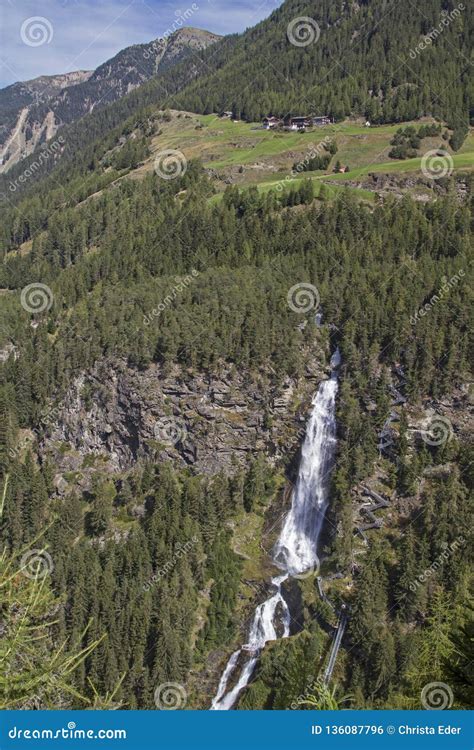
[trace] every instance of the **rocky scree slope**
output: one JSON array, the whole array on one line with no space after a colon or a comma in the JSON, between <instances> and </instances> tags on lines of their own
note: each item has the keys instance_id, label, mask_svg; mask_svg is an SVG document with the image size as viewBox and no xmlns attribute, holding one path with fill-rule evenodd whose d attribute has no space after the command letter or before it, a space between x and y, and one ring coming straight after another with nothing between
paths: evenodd
<instances>
[{"instance_id":1,"label":"rocky scree slope","mask_svg":"<svg viewBox=\"0 0 474 750\"><path fill-rule=\"evenodd\" d=\"M199 29L187 27L179 30L165 38L160 38L146 44L129 46L93 71L79 71L57 76L43 76L31 81L16 83L0 91L0 173L6 171L14 164L33 152L36 146L54 137L59 127L77 120L97 108L101 108L121 98L140 85L176 65L220 39L218 35Z\"/></svg>"}]
</instances>

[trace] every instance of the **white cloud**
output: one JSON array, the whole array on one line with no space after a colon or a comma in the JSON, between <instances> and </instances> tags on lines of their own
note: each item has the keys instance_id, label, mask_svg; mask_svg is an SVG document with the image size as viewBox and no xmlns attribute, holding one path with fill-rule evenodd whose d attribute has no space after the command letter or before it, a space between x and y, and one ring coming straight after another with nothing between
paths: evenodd
<instances>
[{"instance_id":1,"label":"white cloud","mask_svg":"<svg viewBox=\"0 0 474 750\"><path fill-rule=\"evenodd\" d=\"M80 69L93 69L113 56L124 47L156 38L173 25L174 20L180 13L193 6L193 0L42 0L40 5L36 0L3 0L0 63L0 88L19 80L26 80L42 75L48 75ZM194 5L198 7L187 24L222 34L241 31L269 15L283 0L235 0L231 3L220 0L195 0ZM27 19L38 16L47 19L53 30L52 38L46 43L33 46L24 43L20 34L22 25Z\"/></svg>"}]
</instances>

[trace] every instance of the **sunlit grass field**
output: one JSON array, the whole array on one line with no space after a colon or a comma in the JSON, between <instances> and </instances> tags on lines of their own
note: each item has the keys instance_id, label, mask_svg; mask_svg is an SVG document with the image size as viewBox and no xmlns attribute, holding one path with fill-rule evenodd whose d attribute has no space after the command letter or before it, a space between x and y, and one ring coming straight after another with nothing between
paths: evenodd
<instances>
[{"instance_id":1,"label":"sunlit grass field","mask_svg":"<svg viewBox=\"0 0 474 750\"><path fill-rule=\"evenodd\" d=\"M199 158L214 180L218 191L223 191L228 183L243 187L255 184L262 193L272 189L285 190L298 185L302 178L311 178L315 183L315 194L319 194L318 181L334 183L327 196L335 195L342 187L336 183L361 180L372 172L399 175L421 172L422 158L426 152L442 149L449 154L454 170L471 170L474 165L474 133L470 133L459 152L453 153L446 139L441 135L423 139L417 158L398 160L388 157L392 146L390 142L399 128L412 124L417 128L428 119L418 122L366 127L363 123L350 121L315 128L307 132L279 132L263 130L260 123L235 122L217 116L173 112L171 120L160 123L160 132L153 137L151 145L152 155L143 166L136 170L136 176L152 170L155 155L166 148L180 150L188 160ZM326 171L308 172L292 176L292 167L316 152L325 154L322 143L326 140L335 141L338 149ZM363 200L374 200L374 193L359 186L351 186ZM333 172L337 160L350 171L342 175Z\"/></svg>"}]
</instances>

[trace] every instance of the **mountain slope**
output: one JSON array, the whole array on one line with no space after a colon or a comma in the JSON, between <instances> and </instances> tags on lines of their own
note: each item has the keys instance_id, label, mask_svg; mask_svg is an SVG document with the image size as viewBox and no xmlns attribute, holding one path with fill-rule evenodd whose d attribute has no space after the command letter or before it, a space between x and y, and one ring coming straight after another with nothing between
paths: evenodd
<instances>
[{"instance_id":1,"label":"mountain slope","mask_svg":"<svg viewBox=\"0 0 474 750\"><path fill-rule=\"evenodd\" d=\"M57 692L20 695L16 707L79 708L77 696L114 695L119 707L160 709L160 688L175 685L187 708L208 708L227 660L246 639L248 621L272 591L272 551L288 510L313 395L328 374L331 352L341 350L335 462L328 486L330 499L316 566L280 588L293 620L287 638L267 644L238 708L287 710L307 707L315 701L340 611L349 615L329 690L343 708L420 708L427 684L451 684L446 658L456 665L460 628L466 628L472 565L469 490L472 486L470 333L473 309L470 276L472 209L470 175L450 175L451 152L445 152L446 174L423 175L423 193L411 176L404 196L381 190L377 201L360 203L353 183L359 167L375 173L393 144L405 140L395 124L368 128L351 120L304 133L267 131L245 122L173 110L173 92L199 109L214 109L232 99L232 88L253 107L288 103L297 92L254 70L274 41L274 65L289 65L279 41L288 23L285 8L259 27L178 62L118 101L62 128L65 151L59 164L31 155L2 177L10 185L0 221L0 301L3 313L0 346L0 539L3 548L46 576L54 598L55 637L92 651L72 679L67 703ZM349 171L298 173L320 138ZM418 134L422 153L438 153L452 132L414 123L402 132ZM240 190L232 175L262 175L262 164L274 180L271 191ZM157 167L157 157L172 150L184 156L173 177ZM300 47L301 65L290 70L304 94L311 70ZM362 88L373 76L371 51L358 61ZM453 708L464 707L465 678L453 683ZM79 86L101 86L113 74L107 66ZM12 702L10 678L0 681L0 700ZM6 601L7 622L17 617L16 600ZM374 40L383 21L377 17L369 26ZM213 195L217 178L228 187L221 196ZM350 185L339 193L329 190L342 179ZM24 166L35 161L42 167L28 175ZM361 19L369 4L351 9ZM380 97L381 117L391 96ZM114 69L128 72L124 57ZM0 630L0 649L10 635Z\"/></svg>"},{"instance_id":2,"label":"mountain slope","mask_svg":"<svg viewBox=\"0 0 474 750\"><path fill-rule=\"evenodd\" d=\"M0 133L1 157L0 172L5 171L22 158L32 152L37 145L53 137L61 125L70 123L95 110L116 101L151 78L164 72L185 59L188 55L201 51L219 39L217 35L198 29L187 28L176 31L168 37L155 40L147 44L128 47L93 71L82 71L56 76L43 76L28 82L16 83L0 91Z\"/></svg>"},{"instance_id":3,"label":"mountain slope","mask_svg":"<svg viewBox=\"0 0 474 750\"><path fill-rule=\"evenodd\" d=\"M472 50L473 9L462 5L449 7L441 0L422 0L415 5L411 1L363 0L357 3L328 0L288 0L267 19L240 37L227 60L225 47L220 47L213 56L214 72L207 73L186 89L177 101L185 109L202 112L233 108L237 115L253 121L271 113L283 115L289 112L330 114L337 119L354 113L364 115L374 122L400 121L430 114L448 120L459 127L466 125L468 117L468 76Z\"/></svg>"},{"instance_id":4,"label":"mountain slope","mask_svg":"<svg viewBox=\"0 0 474 750\"><path fill-rule=\"evenodd\" d=\"M375 210L357 205L348 194L335 201L284 206L273 200L229 191L219 206L208 205L209 179L191 164L184 175L168 182L152 172L145 180L125 181L76 208L48 209L43 231L32 239L31 252L15 254L3 268L11 277L1 298L9 325L10 354L0 370L0 469L10 476L0 534L6 548L23 551L26 544L48 544L53 592L65 594L59 612L66 636L83 632L93 614L94 627L84 646L107 632L97 656L75 679L76 690L87 693L89 677L104 694L125 674L119 697L130 708L152 708L156 687L170 681L186 686L190 708L208 707L222 663L235 649L251 608L265 599L273 530L290 497L280 492L304 433L309 394L324 375L330 350L339 344L343 359L338 416L338 453L333 485L322 585L331 601L351 606L351 621L336 672L342 694L352 693L354 707L386 708L419 706L420 679L442 681L446 677L438 660L429 670L414 657L424 655L433 639L429 628L435 584L442 589L445 611L460 613L468 585L468 507L465 500L468 459L461 451L460 441L467 430L469 294L469 203L459 204L452 193L432 205L406 200L381 203ZM298 632L267 654L245 699L247 708L286 708L305 690L296 680L304 663L316 678L335 617L318 595L313 576L288 593ZM360 518L367 501L351 490L360 484L374 489L389 500L372 525ZM422 441L436 415L447 428L445 444ZM376 438L390 418L395 421L386 455L380 457ZM288 292L308 285L316 295L300 310ZM392 415L393 387L410 403ZM315 305L325 312L322 326L315 325ZM270 707L264 689L279 688ZM444 297L439 286L458 277ZM37 288L37 302L19 291ZM429 575L422 574L437 560L444 562ZM403 533L412 524L417 542ZM395 648L412 659L394 659ZM413 325L415 310L427 312ZM191 669L198 684L190 691Z\"/></svg>"},{"instance_id":5,"label":"mountain slope","mask_svg":"<svg viewBox=\"0 0 474 750\"><path fill-rule=\"evenodd\" d=\"M275 114L321 112L340 118L354 114L368 117L372 123L408 121L428 114L447 122L454 131L451 144L456 151L462 143L467 131L472 85L468 77L474 11L461 5L446 10L441 0L423 0L415 7L407 0L397 4L383 0L365 0L359 3L295 0L287 0L271 16L243 34L224 37L210 49L196 50L190 66L189 58L163 69L159 79L153 78L112 104L69 126L65 132L65 145L17 195L31 188L33 183L50 173L58 161L87 165L96 149L91 147L131 117L138 118L150 105L208 113L232 108L237 116L251 121L271 112ZM305 15L311 19L315 40L305 46L296 46L288 40L288 25ZM75 97L85 88L98 86L95 78L76 88ZM304 28L292 24L293 34L304 33ZM8 192L8 183L0 180L0 192ZM14 180L18 173L13 169L8 177Z\"/></svg>"},{"instance_id":6,"label":"mountain slope","mask_svg":"<svg viewBox=\"0 0 474 750\"><path fill-rule=\"evenodd\" d=\"M29 81L16 83L0 91L0 171L4 171L23 156L31 152L40 143L51 138L56 128L55 118L52 109L48 109L46 115L37 116L34 112L39 112L40 106L48 102L57 101L69 89L87 81L92 76L92 71L76 71L72 73L53 76L42 76Z\"/></svg>"}]
</instances>

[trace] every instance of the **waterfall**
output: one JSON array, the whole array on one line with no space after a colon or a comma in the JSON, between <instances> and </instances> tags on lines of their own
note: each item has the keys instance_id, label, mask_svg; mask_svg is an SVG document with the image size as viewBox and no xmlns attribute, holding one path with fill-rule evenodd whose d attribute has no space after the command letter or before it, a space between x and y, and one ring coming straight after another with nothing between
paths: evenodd
<instances>
[{"instance_id":1,"label":"waterfall","mask_svg":"<svg viewBox=\"0 0 474 750\"><path fill-rule=\"evenodd\" d=\"M315 569L319 563L317 553L318 541L329 498L329 479L334 460L336 441L335 401L338 387L337 370L340 363L340 357L338 349L331 360L332 371L330 379L321 383L312 403L312 408L302 448L300 464L296 483L292 496L292 502L273 552L274 563L282 570L282 575L272 578L272 591L270 597L256 608L249 632L247 643L232 654L222 675L216 695L211 706L211 710L227 710L232 708L242 689L249 683L261 651L267 642L278 638L274 622L280 622L283 629L280 637L288 637L290 630L290 612L281 592L281 586L287 578ZM233 688L227 692L228 683L244 653L250 654L243 665Z\"/></svg>"}]
</instances>

